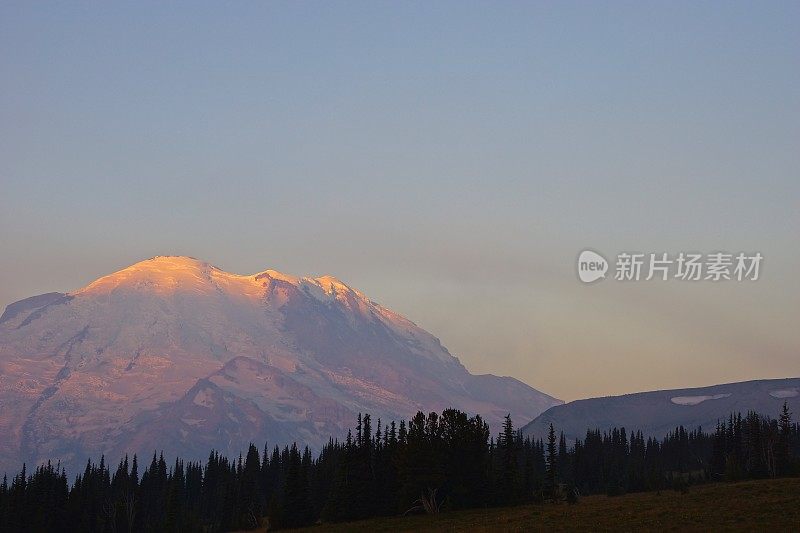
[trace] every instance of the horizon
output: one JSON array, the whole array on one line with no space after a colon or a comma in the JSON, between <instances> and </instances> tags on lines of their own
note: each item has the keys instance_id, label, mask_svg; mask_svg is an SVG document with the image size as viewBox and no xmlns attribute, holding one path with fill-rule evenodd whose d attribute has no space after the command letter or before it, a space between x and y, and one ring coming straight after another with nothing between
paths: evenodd
<instances>
[{"instance_id":1,"label":"horizon","mask_svg":"<svg viewBox=\"0 0 800 533\"><path fill-rule=\"evenodd\" d=\"M800 176L800 42L796 34L800 4L623 4L537 3L337 4L281 2L222 6L211 3L119 3L101 6L8 2L0 6L0 67L5 73L0 102L0 308L36 294L72 291L145 258L166 254L195 256L228 272L249 273L272 269L298 276L332 275L435 335L472 373L510 376L562 400L799 376L800 332L796 323ZM594 250L612 262L619 253L761 253L764 259L757 281L616 281L611 278L584 285L576 275L576 259L583 250Z\"/></svg>"}]
</instances>

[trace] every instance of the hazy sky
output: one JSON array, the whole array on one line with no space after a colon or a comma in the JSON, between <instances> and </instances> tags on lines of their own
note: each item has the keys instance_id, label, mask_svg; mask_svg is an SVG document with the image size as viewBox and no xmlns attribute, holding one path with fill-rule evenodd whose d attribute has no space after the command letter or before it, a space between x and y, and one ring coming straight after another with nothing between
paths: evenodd
<instances>
[{"instance_id":1,"label":"hazy sky","mask_svg":"<svg viewBox=\"0 0 800 533\"><path fill-rule=\"evenodd\" d=\"M473 371L512 375L561 399L800 374L800 39L798 2L546 2L265 2L43 3L29 1L0 3L0 306L40 292L73 290L102 275L157 254L192 255L232 272L249 273L271 268L299 275L333 274L432 332ZM760 251L765 257L760 280L751 283L603 282L588 286L576 280L575 257L585 246L603 252Z\"/></svg>"}]
</instances>

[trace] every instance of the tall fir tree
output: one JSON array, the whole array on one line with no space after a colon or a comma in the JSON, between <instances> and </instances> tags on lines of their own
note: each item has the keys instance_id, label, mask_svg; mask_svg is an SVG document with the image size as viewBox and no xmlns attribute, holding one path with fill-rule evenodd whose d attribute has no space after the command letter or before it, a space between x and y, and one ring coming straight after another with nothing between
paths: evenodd
<instances>
[{"instance_id":1,"label":"tall fir tree","mask_svg":"<svg viewBox=\"0 0 800 533\"><path fill-rule=\"evenodd\" d=\"M554 500L557 496L558 487L557 482L557 471L558 467L557 463L555 430L552 422L549 427L548 433L545 480L544 485L544 494L546 499Z\"/></svg>"}]
</instances>

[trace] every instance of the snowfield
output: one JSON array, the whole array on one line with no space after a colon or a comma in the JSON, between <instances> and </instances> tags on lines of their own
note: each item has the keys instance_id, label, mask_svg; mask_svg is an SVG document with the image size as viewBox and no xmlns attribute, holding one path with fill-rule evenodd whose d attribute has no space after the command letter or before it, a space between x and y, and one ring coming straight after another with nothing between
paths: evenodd
<instances>
[{"instance_id":1,"label":"snowfield","mask_svg":"<svg viewBox=\"0 0 800 533\"><path fill-rule=\"evenodd\" d=\"M797 397L800 393L800 389L796 388L789 389L777 390L770 392L770 396L777 398L792 398Z\"/></svg>"},{"instance_id":2,"label":"snowfield","mask_svg":"<svg viewBox=\"0 0 800 533\"><path fill-rule=\"evenodd\" d=\"M692 406L697 405L705 401L712 400L716 400L729 397L732 395L729 393L727 394L720 394L709 396L708 395L702 396L680 396L671 398L671 402L677 405L683 405Z\"/></svg>"}]
</instances>

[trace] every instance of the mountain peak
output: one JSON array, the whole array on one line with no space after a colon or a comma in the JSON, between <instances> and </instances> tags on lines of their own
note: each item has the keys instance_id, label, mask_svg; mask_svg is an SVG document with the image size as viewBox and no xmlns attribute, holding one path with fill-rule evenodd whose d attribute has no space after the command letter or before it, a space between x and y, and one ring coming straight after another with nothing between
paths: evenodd
<instances>
[{"instance_id":1,"label":"mountain peak","mask_svg":"<svg viewBox=\"0 0 800 533\"><path fill-rule=\"evenodd\" d=\"M326 275L314 279L313 281L317 283L327 294L335 294L341 292L351 292L364 299L366 299L365 295L349 286L336 277L330 275Z\"/></svg>"},{"instance_id":2,"label":"mountain peak","mask_svg":"<svg viewBox=\"0 0 800 533\"><path fill-rule=\"evenodd\" d=\"M111 274L98 279L72 294L81 294L103 292L109 292L123 288L140 289L148 289L158 293L170 292L182 288L189 288L209 282L210 274L223 271L208 263L192 257L182 256L156 256L151 258L138 262Z\"/></svg>"},{"instance_id":3,"label":"mountain peak","mask_svg":"<svg viewBox=\"0 0 800 533\"><path fill-rule=\"evenodd\" d=\"M170 255L158 255L134 264L134 266L149 264L168 264L177 267L185 267L189 268L198 267L211 267L216 268L206 262L190 256Z\"/></svg>"},{"instance_id":4,"label":"mountain peak","mask_svg":"<svg viewBox=\"0 0 800 533\"><path fill-rule=\"evenodd\" d=\"M256 295L267 279L283 282L303 290L314 297L325 301L346 295L354 295L357 299L368 300L364 294L352 288L336 277L327 275L316 278L294 276L270 269L248 275L227 272L207 262L188 256L162 255L140 261L109 275L100 278L72 294L108 293L118 290L128 290L140 292L148 292L165 295L177 292L209 293L213 291L221 291L225 293L241 293Z\"/></svg>"},{"instance_id":5,"label":"mountain peak","mask_svg":"<svg viewBox=\"0 0 800 533\"><path fill-rule=\"evenodd\" d=\"M356 413L364 411L388 421L452 407L483 415L490 424L500 424L507 413L526 422L558 401L514 380L472 375L441 344L438 339L399 314L382 307L334 276L296 277L273 270L247 275L228 273L194 257L158 256L130 265L69 294L47 294L12 304L0 319L0 400L16 408L0 412L0 428L13 437L0 452L0 474L6 466L55 458L71 468L80 468L88 454L116 459L127 453L147 453L154 441L167 452L201 459L209 447L235 455L252 440L286 444L296 440L316 447L345 434Z\"/></svg>"}]
</instances>

